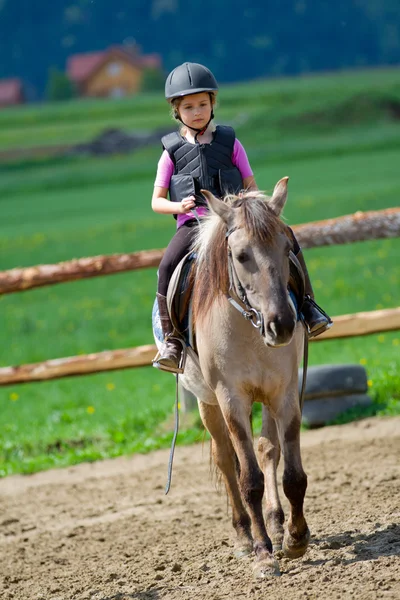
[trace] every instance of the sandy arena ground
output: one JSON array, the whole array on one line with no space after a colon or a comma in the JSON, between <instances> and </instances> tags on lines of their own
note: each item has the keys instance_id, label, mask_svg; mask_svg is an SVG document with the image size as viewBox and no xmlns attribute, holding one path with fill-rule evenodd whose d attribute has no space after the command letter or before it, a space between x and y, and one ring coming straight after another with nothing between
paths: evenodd
<instances>
[{"instance_id":1,"label":"sandy arena ground","mask_svg":"<svg viewBox=\"0 0 400 600\"><path fill-rule=\"evenodd\" d=\"M208 444L176 449L172 486L169 496L164 495L169 452L165 451L45 472L32 476L14 476L0 481L0 596L2 600L192 600L250 599L267 598L273 600L313 599L317 600L346 599L368 600L400 599L400 418L382 419L375 418L348 425L305 432L302 437L303 461L309 481L305 509L312 536L310 547L304 558L294 561L280 559L281 577L265 581L255 580L252 575L252 558L238 560L231 555L234 538L225 492L218 493L210 475Z\"/></svg>"}]
</instances>

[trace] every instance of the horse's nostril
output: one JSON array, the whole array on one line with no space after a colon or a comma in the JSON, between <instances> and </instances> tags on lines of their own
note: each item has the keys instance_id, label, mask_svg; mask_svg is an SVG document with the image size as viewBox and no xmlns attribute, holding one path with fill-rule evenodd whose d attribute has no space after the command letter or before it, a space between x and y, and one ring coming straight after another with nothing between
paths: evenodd
<instances>
[{"instance_id":1,"label":"horse's nostril","mask_svg":"<svg viewBox=\"0 0 400 600\"><path fill-rule=\"evenodd\" d=\"M268 333L274 337L277 337L278 333L278 329L275 321L270 321L267 326L267 329Z\"/></svg>"},{"instance_id":2,"label":"horse's nostril","mask_svg":"<svg viewBox=\"0 0 400 600\"><path fill-rule=\"evenodd\" d=\"M272 338L277 339L281 335L282 329L278 320L277 319L273 319L268 322L267 326L267 330L269 334Z\"/></svg>"},{"instance_id":3,"label":"horse's nostril","mask_svg":"<svg viewBox=\"0 0 400 600\"><path fill-rule=\"evenodd\" d=\"M267 326L266 328L269 335L276 339L287 336L287 334L292 334L293 332L295 323L294 323L293 319L283 319L278 316L268 320Z\"/></svg>"}]
</instances>

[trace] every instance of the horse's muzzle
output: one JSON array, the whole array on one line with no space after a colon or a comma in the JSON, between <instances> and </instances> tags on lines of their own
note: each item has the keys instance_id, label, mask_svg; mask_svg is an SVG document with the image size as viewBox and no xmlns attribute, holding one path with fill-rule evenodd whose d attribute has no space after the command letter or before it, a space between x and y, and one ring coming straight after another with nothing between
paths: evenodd
<instances>
[{"instance_id":1,"label":"horse's muzzle","mask_svg":"<svg viewBox=\"0 0 400 600\"><path fill-rule=\"evenodd\" d=\"M267 346L274 347L286 346L291 342L294 332L296 324L296 321L291 314L288 314L286 318L279 315L265 320L265 325L264 340Z\"/></svg>"}]
</instances>

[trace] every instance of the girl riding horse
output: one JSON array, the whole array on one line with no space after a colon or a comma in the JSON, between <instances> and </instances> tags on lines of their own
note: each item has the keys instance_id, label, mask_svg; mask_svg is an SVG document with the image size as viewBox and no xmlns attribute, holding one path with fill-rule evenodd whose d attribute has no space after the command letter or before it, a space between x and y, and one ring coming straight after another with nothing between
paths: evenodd
<instances>
[{"instance_id":1,"label":"girl riding horse","mask_svg":"<svg viewBox=\"0 0 400 600\"><path fill-rule=\"evenodd\" d=\"M195 63L185 63L175 68L168 76L165 85L165 97L171 105L173 117L181 123L180 130L162 138L163 152L159 161L152 199L152 208L156 213L173 214L177 221L177 230L166 250L159 267L157 297L164 342L153 364L156 368L175 373L183 373L181 361L182 345L179 339L170 336L173 329L168 312L166 299L169 281L175 268L191 248L196 234L200 217L208 212L201 189L209 191L220 198L229 193L237 193L241 191L254 191L258 189L245 151L231 127L215 125L213 121L218 84L213 74L205 66ZM311 283L300 247L293 234L293 250L303 270L305 282L305 295L302 311L311 338L327 330L331 323L330 318L314 303Z\"/></svg>"}]
</instances>

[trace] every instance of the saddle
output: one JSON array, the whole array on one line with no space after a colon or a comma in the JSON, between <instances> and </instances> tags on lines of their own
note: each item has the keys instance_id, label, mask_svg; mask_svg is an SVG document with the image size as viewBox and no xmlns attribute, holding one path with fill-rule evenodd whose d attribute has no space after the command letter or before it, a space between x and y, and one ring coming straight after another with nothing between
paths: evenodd
<instances>
[{"instance_id":1,"label":"saddle","mask_svg":"<svg viewBox=\"0 0 400 600\"><path fill-rule=\"evenodd\" d=\"M189 252L180 262L175 269L169 283L167 295L167 302L168 310L172 324L176 333L180 335L185 340L186 344L194 347L193 340L191 305L191 300L194 281L193 274L193 268L196 256L194 252Z\"/></svg>"}]
</instances>

